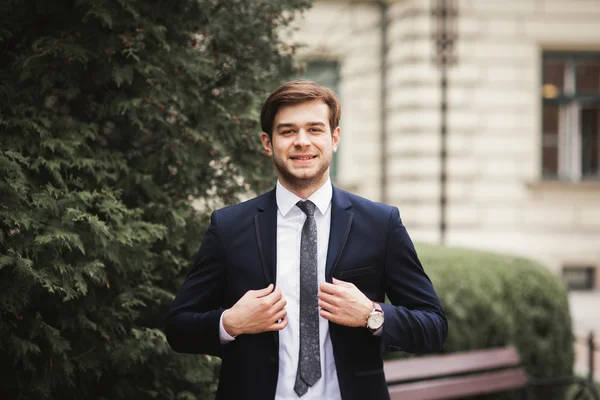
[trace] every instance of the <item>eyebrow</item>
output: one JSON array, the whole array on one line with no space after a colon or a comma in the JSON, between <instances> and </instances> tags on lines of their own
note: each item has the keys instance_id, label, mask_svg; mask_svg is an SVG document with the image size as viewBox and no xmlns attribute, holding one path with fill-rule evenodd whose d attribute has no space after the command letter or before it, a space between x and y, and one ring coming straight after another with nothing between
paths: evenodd
<instances>
[{"instance_id":1,"label":"eyebrow","mask_svg":"<svg viewBox=\"0 0 600 400\"><path fill-rule=\"evenodd\" d=\"M282 128L293 128L298 126L298 124L292 123L279 123L278 125L277 123L276 129L278 130ZM325 123L321 122L307 122L307 123L303 125L310 126L318 126L325 127L326 125Z\"/></svg>"}]
</instances>

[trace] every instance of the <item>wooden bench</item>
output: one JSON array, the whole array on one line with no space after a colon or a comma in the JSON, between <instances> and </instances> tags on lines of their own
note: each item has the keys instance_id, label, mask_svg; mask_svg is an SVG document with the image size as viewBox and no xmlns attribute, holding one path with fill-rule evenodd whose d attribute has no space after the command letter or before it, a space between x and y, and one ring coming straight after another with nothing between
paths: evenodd
<instances>
[{"instance_id":1,"label":"wooden bench","mask_svg":"<svg viewBox=\"0 0 600 400\"><path fill-rule=\"evenodd\" d=\"M600 400L596 387L583 378L573 377L565 377L538 380L529 377L522 366L518 352L514 346L502 348L407 359L385 361L384 370L390 394L391 400L420 400L453 399L476 395L513 390L521 390L529 397L531 388L546 386L561 386L573 384L578 385L578 390L573 398L579 398L587 394L593 399Z\"/></svg>"}]
</instances>

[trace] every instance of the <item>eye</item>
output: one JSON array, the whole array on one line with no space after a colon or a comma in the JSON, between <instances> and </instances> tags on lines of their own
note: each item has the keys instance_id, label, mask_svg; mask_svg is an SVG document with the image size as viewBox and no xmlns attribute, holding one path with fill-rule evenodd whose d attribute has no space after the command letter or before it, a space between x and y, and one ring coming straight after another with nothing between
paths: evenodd
<instances>
[{"instance_id":1,"label":"eye","mask_svg":"<svg viewBox=\"0 0 600 400\"><path fill-rule=\"evenodd\" d=\"M284 135L288 135L293 133L293 131L291 130L283 130L285 131L281 131L280 134Z\"/></svg>"}]
</instances>

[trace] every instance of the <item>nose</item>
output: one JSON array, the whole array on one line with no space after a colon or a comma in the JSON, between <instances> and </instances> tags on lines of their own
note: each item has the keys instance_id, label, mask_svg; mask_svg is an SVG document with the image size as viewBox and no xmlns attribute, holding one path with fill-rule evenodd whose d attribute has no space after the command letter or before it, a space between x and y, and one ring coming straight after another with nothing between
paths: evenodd
<instances>
[{"instance_id":1,"label":"nose","mask_svg":"<svg viewBox=\"0 0 600 400\"><path fill-rule=\"evenodd\" d=\"M310 145L311 143L309 139L309 135L308 134L304 128L301 128L296 135L294 145L300 147L304 147Z\"/></svg>"}]
</instances>

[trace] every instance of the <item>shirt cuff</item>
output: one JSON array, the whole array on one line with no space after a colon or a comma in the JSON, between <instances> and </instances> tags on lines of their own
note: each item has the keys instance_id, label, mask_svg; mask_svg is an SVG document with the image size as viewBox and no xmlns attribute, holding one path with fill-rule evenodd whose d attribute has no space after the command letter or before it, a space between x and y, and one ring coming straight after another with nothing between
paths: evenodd
<instances>
[{"instance_id":1,"label":"shirt cuff","mask_svg":"<svg viewBox=\"0 0 600 400\"><path fill-rule=\"evenodd\" d=\"M225 313L222 313L220 318L219 327L219 336L221 344L226 344L235 340L235 337L232 336L227 333L223 325L223 320L222 322L223 314Z\"/></svg>"}]
</instances>

